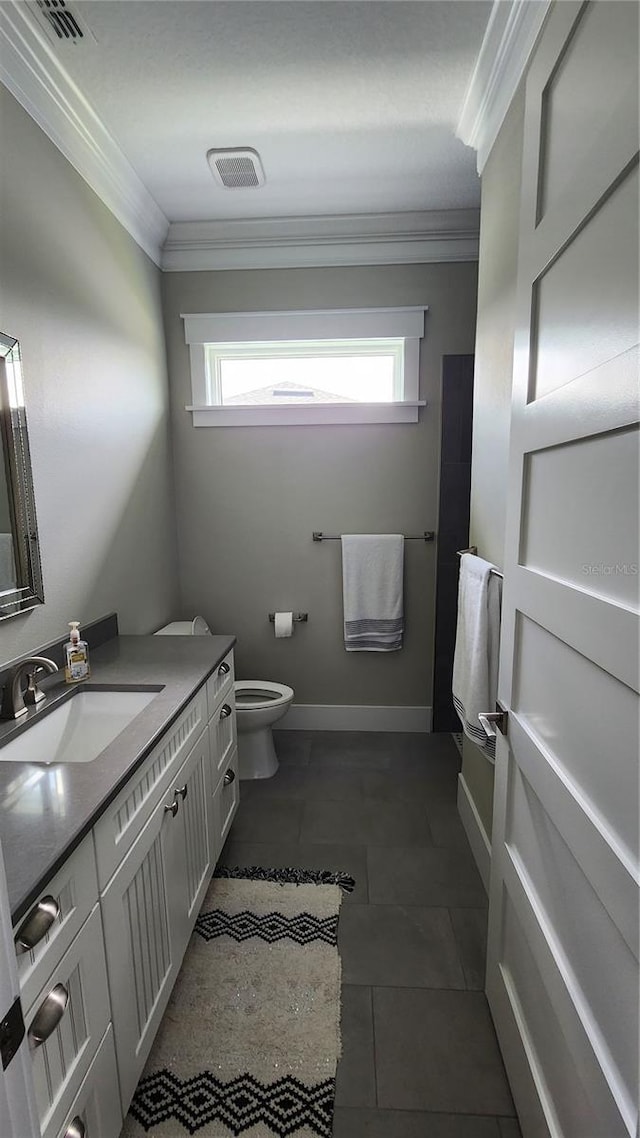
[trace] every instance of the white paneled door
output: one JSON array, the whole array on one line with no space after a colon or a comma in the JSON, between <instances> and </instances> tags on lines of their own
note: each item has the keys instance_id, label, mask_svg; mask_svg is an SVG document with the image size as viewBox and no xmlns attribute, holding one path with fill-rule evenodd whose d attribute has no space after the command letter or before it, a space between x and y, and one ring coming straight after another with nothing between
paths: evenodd
<instances>
[{"instance_id":1,"label":"white paneled door","mask_svg":"<svg viewBox=\"0 0 640 1138\"><path fill-rule=\"evenodd\" d=\"M639 806L638 705L639 636L638 615L638 4L600 0L584 4L563 0L552 7L527 79L509 493L499 697L508 712L508 730L497 746L487 991L526 1138L629 1138L638 1127L638 810Z\"/></svg>"}]
</instances>

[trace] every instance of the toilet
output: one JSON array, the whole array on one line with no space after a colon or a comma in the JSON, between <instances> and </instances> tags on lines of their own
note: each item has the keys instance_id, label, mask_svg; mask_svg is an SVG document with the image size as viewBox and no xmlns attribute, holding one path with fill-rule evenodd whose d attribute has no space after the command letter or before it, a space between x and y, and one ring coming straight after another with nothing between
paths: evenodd
<instances>
[{"instance_id":1,"label":"toilet","mask_svg":"<svg viewBox=\"0 0 640 1138\"><path fill-rule=\"evenodd\" d=\"M238 737L238 758L239 776L241 780L268 778L274 775L279 765L273 742L272 731L273 725L284 716L294 698L294 690L286 685L258 680L235 681L234 688ZM213 635L202 615L191 620L173 622L158 630L157 635Z\"/></svg>"},{"instance_id":2,"label":"toilet","mask_svg":"<svg viewBox=\"0 0 640 1138\"><path fill-rule=\"evenodd\" d=\"M257 680L236 681L234 686L236 706L238 737L239 778L248 779L268 778L275 774L279 765L273 742L272 731L274 724L284 716L294 698L294 690L286 685Z\"/></svg>"}]
</instances>

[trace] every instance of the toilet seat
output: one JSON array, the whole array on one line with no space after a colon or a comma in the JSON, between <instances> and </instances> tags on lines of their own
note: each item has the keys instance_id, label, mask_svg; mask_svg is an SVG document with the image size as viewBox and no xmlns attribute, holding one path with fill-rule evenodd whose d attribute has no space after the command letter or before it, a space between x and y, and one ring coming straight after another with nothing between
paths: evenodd
<instances>
[{"instance_id":1,"label":"toilet seat","mask_svg":"<svg viewBox=\"0 0 640 1138\"><path fill-rule=\"evenodd\" d=\"M273 709L284 703L292 701L295 691L286 685L257 680L244 680L235 682L234 688L238 712L271 708Z\"/></svg>"}]
</instances>

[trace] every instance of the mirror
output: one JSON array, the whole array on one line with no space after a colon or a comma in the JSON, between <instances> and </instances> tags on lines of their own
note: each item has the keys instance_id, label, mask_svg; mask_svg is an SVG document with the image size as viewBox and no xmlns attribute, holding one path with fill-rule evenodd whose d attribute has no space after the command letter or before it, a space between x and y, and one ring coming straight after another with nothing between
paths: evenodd
<instances>
[{"instance_id":1,"label":"mirror","mask_svg":"<svg viewBox=\"0 0 640 1138\"><path fill-rule=\"evenodd\" d=\"M0 619L20 613L44 603L44 597L23 387L19 341L8 335L0 333L0 428L2 443L2 461L0 465Z\"/></svg>"}]
</instances>

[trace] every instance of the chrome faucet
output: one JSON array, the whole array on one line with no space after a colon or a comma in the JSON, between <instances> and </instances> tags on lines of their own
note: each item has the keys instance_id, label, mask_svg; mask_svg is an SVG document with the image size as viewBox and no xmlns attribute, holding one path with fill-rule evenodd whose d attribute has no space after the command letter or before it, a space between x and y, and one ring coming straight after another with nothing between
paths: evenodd
<instances>
[{"instance_id":1,"label":"chrome faucet","mask_svg":"<svg viewBox=\"0 0 640 1138\"><path fill-rule=\"evenodd\" d=\"M58 666L48 658L37 656L33 656L22 661L13 668L9 674L3 689L2 702L0 709L0 718L4 720L11 720L19 718L27 712L27 704L35 706L46 699L46 695L37 687L36 676L39 671L45 671L50 674L58 671ZM22 677L27 672L27 687L24 693L22 687Z\"/></svg>"}]
</instances>

